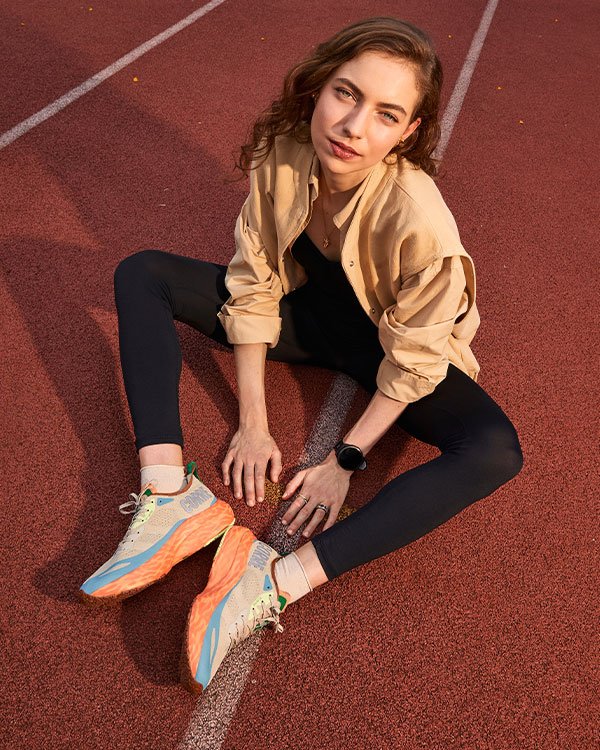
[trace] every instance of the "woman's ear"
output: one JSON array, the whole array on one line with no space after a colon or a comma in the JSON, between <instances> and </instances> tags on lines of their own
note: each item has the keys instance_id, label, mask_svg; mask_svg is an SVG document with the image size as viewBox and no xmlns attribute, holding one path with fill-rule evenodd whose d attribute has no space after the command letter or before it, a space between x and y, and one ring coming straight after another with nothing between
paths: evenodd
<instances>
[{"instance_id":1,"label":"woman's ear","mask_svg":"<svg viewBox=\"0 0 600 750\"><path fill-rule=\"evenodd\" d=\"M412 135L412 134L417 128L421 122L421 118L419 117L409 125L409 126L405 131L402 136L402 140L405 140Z\"/></svg>"}]
</instances>

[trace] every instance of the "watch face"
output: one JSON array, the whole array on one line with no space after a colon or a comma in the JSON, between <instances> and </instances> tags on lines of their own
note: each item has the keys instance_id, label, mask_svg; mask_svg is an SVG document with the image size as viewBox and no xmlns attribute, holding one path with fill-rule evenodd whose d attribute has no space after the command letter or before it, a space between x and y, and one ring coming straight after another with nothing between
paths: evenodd
<instances>
[{"instance_id":1,"label":"watch face","mask_svg":"<svg viewBox=\"0 0 600 750\"><path fill-rule=\"evenodd\" d=\"M361 450L353 446L348 446L340 449L338 456L338 462L342 468L350 470L355 470L362 465L364 459Z\"/></svg>"}]
</instances>

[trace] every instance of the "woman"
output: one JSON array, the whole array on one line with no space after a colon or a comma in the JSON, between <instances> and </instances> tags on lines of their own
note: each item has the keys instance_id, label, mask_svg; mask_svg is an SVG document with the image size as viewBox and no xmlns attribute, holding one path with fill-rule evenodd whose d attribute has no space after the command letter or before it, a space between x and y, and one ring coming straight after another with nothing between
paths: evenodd
<instances>
[{"instance_id":1,"label":"woman","mask_svg":"<svg viewBox=\"0 0 600 750\"><path fill-rule=\"evenodd\" d=\"M255 122L250 143L243 146L239 168L250 173L250 191L235 226L236 252L228 267L155 250L137 252L120 263L115 273L121 364L140 457L142 491L120 509L134 514L129 530L113 556L81 586L84 598L109 602L133 594L164 576L176 562L221 536L207 585L191 607L182 658L184 684L198 692L207 686L230 648L266 624L282 631L279 616L291 602L349 570L410 543L516 476L523 464L517 432L503 411L476 382L480 368L469 346L479 324L473 262L461 244L456 225L433 180L437 167L432 155L439 138L438 113L442 68L427 36L413 25L393 18L376 17L352 24L321 45L286 75L281 97ZM194 461L184 471L177 391L182 359L173 319L185 322L234 351L241 420L222 465L224 483L251 506L263 500L266 467L274 483L281 473L281 454L269 432L264 393L264 359L326 367L349 374L374 396L362 416L321 463L298 472L288 484L282 497L293 500L280 520L293 535L304 525L306 538L325 520L323 530L290 555L282 556L246 528L235 525L230 504L218 499L198 478ZM336 524L353 472L366 469L366 455L395 422L411 435L440 449L442 455L391 480L364 506Z\"/></svg>"}]
</instances>

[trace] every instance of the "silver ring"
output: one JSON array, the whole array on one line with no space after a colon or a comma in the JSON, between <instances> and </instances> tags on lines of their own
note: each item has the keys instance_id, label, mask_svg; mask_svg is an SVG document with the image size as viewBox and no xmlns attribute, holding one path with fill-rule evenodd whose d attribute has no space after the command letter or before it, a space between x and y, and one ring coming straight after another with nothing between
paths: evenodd
<instances>
[{"instance_id":1,"label":"silver ring","mask_svg":"<svg viewBox=\"0 0 600 750\"><path fill-rule=\"evenodd\" d=\"M320 509L324 511L326 512L324 513L329 513L330 508L322 503L320 503L316 505L315 509Z\"/></svg>"},{"instance_id":2,"label":"silver ring","mask_svg":"<svg viewBox=\"0 0 600 750\"><path fill-rule=\"evenodd\" d=\"M305 497L302 493L298 493L298 495L304 499L304 505L306 505L309 501L309 499Z\"/></svg>"}]
</instances>

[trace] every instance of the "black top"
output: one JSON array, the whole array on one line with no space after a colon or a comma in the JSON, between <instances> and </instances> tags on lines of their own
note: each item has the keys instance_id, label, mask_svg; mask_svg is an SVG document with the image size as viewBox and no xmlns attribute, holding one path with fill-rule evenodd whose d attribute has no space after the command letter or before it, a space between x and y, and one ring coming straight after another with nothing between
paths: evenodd
<instances>
[{"instance_id":1,"label":"black top","mask_svg":"<svg viewBox=\"0 0 600 750\"><path fill-rule=\"evenodd\" d=\"M328 330L343 340L350 342L376 334L376 328L360 304L340 262L326 259L304 230L295 241L291 250L294 259L304 267L308 276L308 281L297 290L306 295L317 318L322 324L326 324Z\"/></svg>"}]
</instances>

